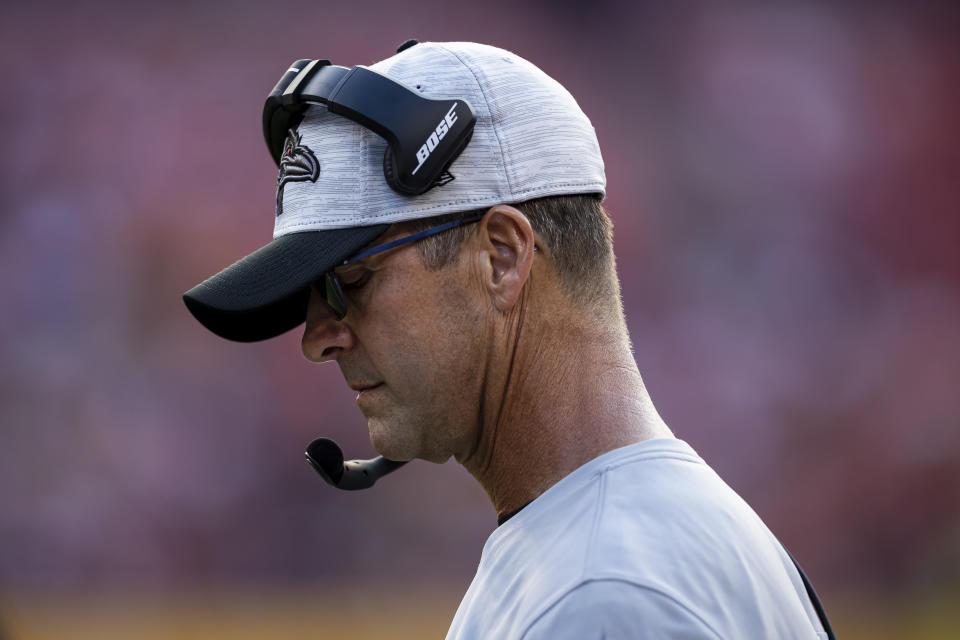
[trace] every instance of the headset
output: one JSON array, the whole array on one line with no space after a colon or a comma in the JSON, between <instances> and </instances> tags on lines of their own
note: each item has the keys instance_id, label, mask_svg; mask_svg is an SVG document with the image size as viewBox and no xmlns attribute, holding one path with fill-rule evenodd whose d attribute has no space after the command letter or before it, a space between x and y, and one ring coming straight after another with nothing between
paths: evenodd
<instances>
[{"instance_id":1,"label":"headset","mask_svg":"<svg viewBox=\"0 0 960 640\"><path fill-rule=\"evenodd\" d=\"M292 63L266 99L263 110L263 131L267 147L279 167L287 134L299 125L308 106L323 103L329 110L371 130L388 141L383 160L384 175L389 186L401 194L411 196L419 195L447 182L446 171L470 141L477 118L471 104L463 98L432 99L364 66L344 67L331 64L329 60L300 59Z\"/></svg>"}]
</instances>

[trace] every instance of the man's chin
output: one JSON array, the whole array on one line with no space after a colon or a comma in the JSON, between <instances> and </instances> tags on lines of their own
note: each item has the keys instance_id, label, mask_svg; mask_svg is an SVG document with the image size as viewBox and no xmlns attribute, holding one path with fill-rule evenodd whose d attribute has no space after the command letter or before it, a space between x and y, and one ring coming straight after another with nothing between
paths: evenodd
<instances>
[{"instance_id":1,"label":"man's chin","mask_svg":"<svg viewBox=\"0 0 960 640\"><path fill-rule=\"evenodd\" d=\"M371 443L378 454L395 461L408 461L418 457L415 448L409 442L405 442L399 437L395 427L385 424L376 418L369 418L368 427Z\"/></svg>"},{"instance_id":2,"label":"man's chin","mask_svg":"<svg viewBox=\"0 0 960 640\"><path fill-rule=\"evenodd\" d=\"M452 453L441 438L426 440L422 437L424 433L430 433L430 422L399 419L396 415L388 417L380 416L367 416L369 438L374 449L382 456L395 461L408 461L414 459L420 459L442 465L452 457Z\"/></svg>"}]
</instances>

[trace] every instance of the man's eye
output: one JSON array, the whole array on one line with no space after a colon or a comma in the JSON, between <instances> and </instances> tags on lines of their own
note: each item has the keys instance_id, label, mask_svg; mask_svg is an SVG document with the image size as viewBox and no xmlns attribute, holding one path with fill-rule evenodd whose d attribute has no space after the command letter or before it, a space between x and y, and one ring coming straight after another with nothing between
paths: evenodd
<instances>
[{"instance_id":1,"label":"man's eye","mask_svg":"<svg viewBox=\"0 0 960 640\"><path fill-rule=\"evenodd\" d=\"M359 289L367 283L370 277L370 271L362 271L364 272L352 273L346 276L341 276L340 278L341 286L345 289Z\"/></svg>"}]
</instances>

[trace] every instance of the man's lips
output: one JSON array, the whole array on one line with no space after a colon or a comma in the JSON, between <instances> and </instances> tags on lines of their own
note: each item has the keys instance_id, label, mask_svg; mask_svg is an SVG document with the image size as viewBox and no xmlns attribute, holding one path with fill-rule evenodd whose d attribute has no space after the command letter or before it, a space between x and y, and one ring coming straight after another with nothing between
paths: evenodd
<instances>
[{"instance_id":1,"label":"man's lips","mask_svg":"<svg viewBox=\"0 0 960 640\"><path fill-rule=\"evenodd\" d=\"M352 390L360 392L366 390L374 388L379 386L383 383L363 383L361 384L350 384L348 385Z\"/></svg>"}]
</instances>

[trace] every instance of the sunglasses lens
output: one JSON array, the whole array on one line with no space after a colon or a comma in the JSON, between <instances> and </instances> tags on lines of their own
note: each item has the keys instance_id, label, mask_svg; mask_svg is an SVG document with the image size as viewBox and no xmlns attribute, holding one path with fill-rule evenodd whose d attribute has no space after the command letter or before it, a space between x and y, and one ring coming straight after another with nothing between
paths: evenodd
<instances>
[{"instance_id":1,"label":"sunglasses lens","mask_svg":"<svg viewBox=\"0 0 960 640\"><path fill-rule=\"evenodd\" d=\"M335 313L339 319L343 318L346 312L346 302L344 298L338 282L334 276L328 273L324 277L325 287L325 298L327 303Z\"/></svg>"}]
</instances>

